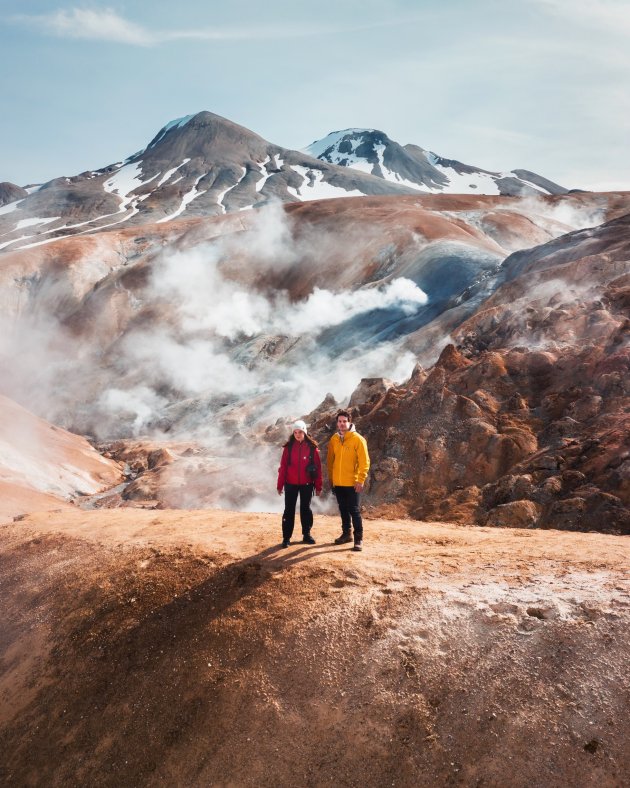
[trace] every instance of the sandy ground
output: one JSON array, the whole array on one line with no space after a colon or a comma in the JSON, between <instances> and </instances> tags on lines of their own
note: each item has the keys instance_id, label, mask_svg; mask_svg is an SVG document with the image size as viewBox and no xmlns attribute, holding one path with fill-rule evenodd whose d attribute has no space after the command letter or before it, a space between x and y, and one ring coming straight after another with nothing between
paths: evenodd
<instances>
[{"instance_id":1,"label":"sandy ground","mask_svg":"<svg viewBox=\"0 0 630 788\"><path fill-rule=\"evenodd\" d=\"M280 785L403 786L619 786L630 784L630 741L627 730L630 708L630 539L601 534L471 527L401 520L366 520L364 553L331 544L339 529L337 517L317 516L314 547L297 543L282 551L278 515L209 511L65 510L34 514L0 526L0 783L14 786L276 786Z\"/></svg>"}]
</instances>

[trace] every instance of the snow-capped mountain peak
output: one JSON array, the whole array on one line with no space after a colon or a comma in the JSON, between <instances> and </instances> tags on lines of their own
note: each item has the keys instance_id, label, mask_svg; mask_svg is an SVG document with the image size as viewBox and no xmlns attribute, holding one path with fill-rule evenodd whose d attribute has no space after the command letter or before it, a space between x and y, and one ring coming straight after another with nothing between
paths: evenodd
<instances>
[{"instance_id":1,"label":"snow-capped mountain peak","mask_svg":"<svg viewBox=\"0 0 630 788\"><path fill-rule=\"evenodd\" d=\"M392 140L381 130L353 128L334 132L308 146L305 152L329 163L354 169L382 178L387 181L423 192L438 193L471 193L495 195L553 194L566 193L566 189L548 180L526 170L515 170L508 172L493 172L452 159L448 159L415 145L409 144L403 146Z\"/></svg>"},{"instance_id":2,"label":"snow-capped mountain peak","mask_svg":"<svg viewBox=\"0 0 630 788\"><path fill-rule=\"evenodd\" d=\"M148 148L154 147L171 129L180 128L186 125L195 115L193 114L172 120L163 126L155 137L148 146Z\"/></svg>"},{"instance_id":3,"label":"snow-capped mountain peak","mask_svg":"<svg viewBox=\"0 0 630 788\"><path fill-rule=\"evenodd\" d=\"M325 137L320 140L316 140L304 149L304 152L316 158L324 158L329 161L332 161L332 157L338 156L343 157L344 153L352 151L356 148L359 143L361 135L374 133L374 130L361 128L348 128L348 129L331 132Z\"/></svg>"}]
</instances>

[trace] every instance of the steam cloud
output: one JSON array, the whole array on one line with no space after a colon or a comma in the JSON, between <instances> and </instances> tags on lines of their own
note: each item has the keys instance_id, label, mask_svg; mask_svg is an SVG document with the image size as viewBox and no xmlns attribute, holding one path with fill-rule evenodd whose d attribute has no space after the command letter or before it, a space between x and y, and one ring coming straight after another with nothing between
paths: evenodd
<instances>
[{"instance_id":1,"label":"steam cloud","mask_svg":"<svg viewBox=\"0 0 630 788\"><path fill-rule=\"evenodd\" d=\"M251 506L279 509L273 485L279 447L260 444L264 432L280 421L274 434L285 436L285 424L314 410L329 392L343 404L363 377L385 377L400 382L408 377L419 357L405 349L403 340L377 343L369 338L370 313L388 309L394 318L411 315L427 302L427 296L411 279L390 277L358 286L365 278L366 251L371 239L365 237L365 228L331 232L301 224L297 236L279 203L238 217L230 227L240 226L241 232L225 233L202 245L165 251L151 262L149 281L128 288L111 274L115 253L110 249L48 282L34 282L29 295L8 296L0 323L0 358L3 364L2 391L51 421L103 440L142 435L170 441L192 441L203 447L203 455L174 466L163 476L172 483L171 500L180 505L237 505L233 490L251 489ZM521 210L548 223L552 234L597 223L602 213L571 204L524 198ZM96 323L85 333L69 328L96 283L109 275L115 278L114 288L99 304ZM322 334L343 336L350 321L359 321L358 337L352 349L338 352L321 342ZM287 283L297 270L309 275L309 288L296 299ZM318 260L343 260L335 282L317 271ZM376 251L383 246L375 231ZM416 259L425 253L419 246ZM555 282L546 286L555 292Z\"/></svg>"},{"instance_id":2,"label":"steam cloud","mask_svg":"<svg viewBox=\"0 0 630 788\"><path fill-rule=\"evenodd\" d=\"M294 239L281 206L273 205L247 216L247 230L191 249L163 253L153 264L148 284L124 295L135 314L150 306L159 318L129 320L117 338L104 318L105 334L92 343L66 326L62 285L37 303L35 312L26 310L4 320L0 353L11 371L2 384L6 393L52 421L103 440L144 435L159 439L193 441L204 446L203 461L188 461L186 478L177 464L163 476L172 483L172 499L187 506L208 504L208 489L219 486L224 491L211 499L214 505L237 506L225 489L252 488L251 506L279 509L274 480L280 448L259 445L256 436L279 419L290 421L313 410L330 391L340 403L346 400L363 377L380 376L401 380L409 376L417 359L394 342L375 344L341 354L326 352L317 341L321 332L378 309L389 309L405 317L427 302L427 295L412 281L401 277L334 292L318 284L301 300L292 299L288 291L265 285L267 274L280 275L313 252L314 238L307 233ZM317 254L341 253L339 237L317 236ZM237 277L225 275L224 264L242 260ZM349 265L353 265L355 238L346 237ZM73 291L89 290L85 282L72 281ZM258 469L252 485L252 466ZM112 302L103 309L117 309ZM357 268L355 281L363 274Z\"/></svg>"}]
</instances>

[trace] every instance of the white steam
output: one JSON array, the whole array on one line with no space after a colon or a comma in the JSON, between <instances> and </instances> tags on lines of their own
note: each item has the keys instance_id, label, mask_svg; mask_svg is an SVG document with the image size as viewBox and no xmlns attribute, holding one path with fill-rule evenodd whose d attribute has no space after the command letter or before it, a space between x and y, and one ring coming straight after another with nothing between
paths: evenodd
<instances>
[{"instance_id":1,"label":"white steam","mask_svg":"<svg viewBox=\"0 0 630 788\"><path fill-rule=\"evenodd\" d=\"M134 433L143 429L153 416L154 413L166 405L167 401L147 386L138 386L125 390L114 388L108 388L100 397L98 403L102 410L113 418L132 419L131 428Z\"/></svg>"},{"instance_id":2,"label":"white steam","mask_svg":"<svg viewBox=\"0 0 630 788\"><path fill-rule=\"evenodd\" d=\"M90 303L90 321L79 331L74 316L82 310L71 304L72 332L64 322L62 291L51 304L31 302L10 325L0 350L12 373L3 380L3 390L50 420L103 439L143 436L190 441L202 446L205 465L165 472L172 501L178 505L243 506L243 490L250 490L250 506L279 508L281 502L274 490L278 449L259 445L260 434L279 419L294 419L312 411L331 392L339 403L345 403L362 378L382 376L399 381L409 376L417 359L397 342L376 343L371 340L369 314L388 309L393 320L407 317L428 302L426 294L409 278L390 278L363 285L366 258L355 232L319 234L308 227L295 239L283 209L273 205L241 219L246 231L218 237L211 243L184 250L165 252L152 262L147 284L133 286L113 271ZM356 345L340 352L323 346L319 338L323 330L344 332L343 323L362 317ZM327 257L349 261L334 290L327 287L327 277L312 269L312 260ZM298 279L304 269L312 276L309 290L297 301L288 287L268 284L290 275ZM357 282L350 290L344 282ZM231 497L226 490L240 493Z\"/></svg>"},{"instance_id":3,"label":"white steam","mask_svg":"<svg viewBox=\"0 0 630 788\"><path fill-rule=\"evenodd\" d=\"M274 322L277 330L283 326L290 326L291 330L300 334L322 330L328 327L336 326L358 315L378 309L398 309L406 316L413 314L419 306L426 304L428 299L425 293L411 280L404 278L398 278L383 286L362 288L352 292L333 293L327 290L315 288L312 294L303 302L291 306L282 317Z\"/></svg>"},{"instance_id":4,"label":"white steam","mask_svg":"<svg viewBox=\"0 0 630 788\"><path fill-rule=\"evenodd\" d=\"M280 334L289 332L293 335L312 333L334 326L359 315L377 309L399 309L405 315L413 314L418 307L427 303L427 296L413 281L400 277L377 287L364 287L354 291L332 292L317 286L303 302L291 303L286 291L265 296L249 290L235 282L224 279L218 268L219 251L212 246L163 257L157 267L153 279L153 292L156 297L168 301L177 311L179 329L189 334L197 332L211 332L222 338L252 337L259 334Z\"/></svg>"},{"instance_id":5,"label":"white steam","mask_svg":"<svg viewBox=\"0 0 630 788\"><path fill-rule=\"evenodd\" d=\"M606 205L596 206L592 204L586 205L567 199L560 202L550 202L534 196L521 198L520 205L521 212L532 217L555 237L564 233L596 226L605 221L606 213Z\"/></svg>"}]
</instances>

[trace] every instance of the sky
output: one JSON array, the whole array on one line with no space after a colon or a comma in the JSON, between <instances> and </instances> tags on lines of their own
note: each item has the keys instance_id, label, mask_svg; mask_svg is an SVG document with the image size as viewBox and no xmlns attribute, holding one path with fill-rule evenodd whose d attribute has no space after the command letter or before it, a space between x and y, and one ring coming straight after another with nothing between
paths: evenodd
<instances>
[{"instance_id":1,"label":"sky","mask_svg":"<svg viewBox=\"0 0 630 788\"><path fill-rule=\"evenodd\" d=\"M247 127L274 144L299 150L332 131L352 127L377 128L401 144L413 143L449 158L494 171L530 169L566 187L600 190L630 189L630 0L320 0L316 2L265 0L105 0L78 4L40 0L1 0L0 13L0 179L24 186L116 163L145 147L165 123L206 109Z\"/></svg>"}]
</instances>

